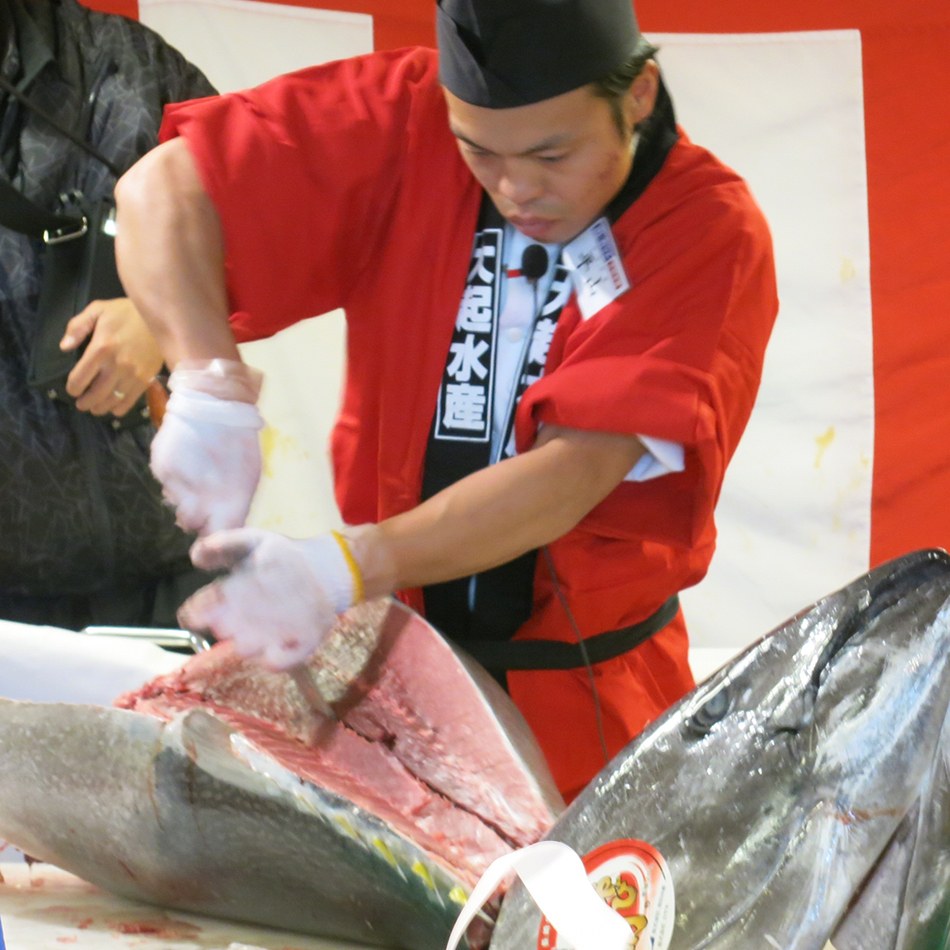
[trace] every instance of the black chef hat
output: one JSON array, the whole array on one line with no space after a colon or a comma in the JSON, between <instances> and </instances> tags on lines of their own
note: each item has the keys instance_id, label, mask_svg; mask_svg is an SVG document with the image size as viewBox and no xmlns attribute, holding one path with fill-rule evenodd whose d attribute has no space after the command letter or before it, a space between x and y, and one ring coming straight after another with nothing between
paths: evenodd
<instances>
[{"instance_id":1,"label":"black chef hat","mask_svg":"<svg viewBox=\"0 0 950 950\"><path fill-rule=\"evenodd\" d=\"M452 94L473 105L491 108L505 108L537 102L572 90L604 77L635 54L640 36L631 0L437 0L436 28L440 58L440 81Z\"/></svg>"}]
</instances>

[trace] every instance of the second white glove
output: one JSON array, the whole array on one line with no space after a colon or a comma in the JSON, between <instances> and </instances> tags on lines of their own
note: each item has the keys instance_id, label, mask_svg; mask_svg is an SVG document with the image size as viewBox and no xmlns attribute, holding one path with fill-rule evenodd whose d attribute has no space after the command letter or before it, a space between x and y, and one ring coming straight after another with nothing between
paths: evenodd
<instances>
[{"instance_id":1,"label":"second white glove","mask_svg":"<svg viewBox=\"0 0 950 950\"><path fill-rule=\"evenodd\" d=\"M227 399L175 385L172 375L173 390L166 407L163 421L151 447L151 470L162 486L164 498L175 508L177 522L184 530L204 534L244 524L263 469L258 433L265 423L253 403Z\"/></svg>"},{"instance_id":2,"label":"second white glove","mask_svg":"<svg viewBox=\"0 0 950 950\"><path fill-rule=\"evenodd\" d=\"M200 540L192 547L192 560L197 567L208 570L231 569L231 574L198 591L179 610L179 620L186 629L210 630L219 639L232 639L236 651L245 657L258 657L271 669L285 669L303 662L316 651L340 615L359 598L358 567L343 554L346 542L330 533L312 539L296 540L265 530L245 528L221 532Z\"/></svg>"}]
</instances>

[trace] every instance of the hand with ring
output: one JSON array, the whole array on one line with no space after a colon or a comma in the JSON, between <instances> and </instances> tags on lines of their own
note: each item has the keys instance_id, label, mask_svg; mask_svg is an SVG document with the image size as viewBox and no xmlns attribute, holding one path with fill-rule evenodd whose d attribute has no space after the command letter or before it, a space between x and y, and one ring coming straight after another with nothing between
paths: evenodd
<instances>
[{"instance_id":1,"label":"hand with ring","mask_svg":"<svg viewBox=\"0 0 950 950\"><path fill-rule=\"evenodd\" d=\"M125 297L111 300L93 301L68 323L60 346L63 351L77 350L86 341L85 349L67 379L66 390L76 400L76 408L98 416L110 414L120 418L132 408L161 368L162 360L157 344L132 302Z\"/></svg>"}]
</instances>

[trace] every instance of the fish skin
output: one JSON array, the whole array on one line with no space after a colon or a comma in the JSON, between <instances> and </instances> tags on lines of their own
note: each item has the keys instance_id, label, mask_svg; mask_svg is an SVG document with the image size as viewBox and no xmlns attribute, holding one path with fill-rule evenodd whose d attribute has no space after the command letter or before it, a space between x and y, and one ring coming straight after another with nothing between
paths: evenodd
<instances>
[{"instance_id":1,"label":"fish skin","mask_svg":"<svg viewBox=\"0 0 950 950\"><path fill-rule=\"evenodd\" d=\"M896 944L897 950L950 950L950 713L944 723L940 755L935 761L924 800L917 836L918 847L914 850Z\"/></svg>"},{"instance_id":2,"label":"fish skin","mask_svg":"<svg viewBox=\"0 0 950 950\"><path fill-rule=\"evenodd\" d=\"M410 834L351 798L299 777L273 745L266 747L207 705L179 711L167 721L151 713L86 705L0 701L0 836L37 858L58 865L111 892L162 906L379 946L415 950L441 950L477 875L467 875L419 845ZM369 702L373 690L385 687L398 662L376 668L377 652L439 658L446 647L430 627L401 605L393 603L361 628L369 638L365 657L325 655L316 674L342 716L381 733L381 742L399 748L400 742L386 731L411 685L398 676L386 695L393 704ZM421 729L431 725L425 713L440 715L445 703L465 693L493 712L500 708L513 726L528 731L496 684L490 697L479 691L461 663L444 662L448 678L428 704L414 709ZM236 681L264 682L262 699L305 731L310 714L290 679L248 665L244 672L229 665ZM480 761L487 772L537 747L502 729ZM547 798L550 774L526 775L524 802ZM393 637L376 651L369 627L384 631L394 617L403 640ZM509 802L491 803L500 823L516 821L517 811ZM469 796L482 777L463 772L456 778ZM469 933L471 946L486 945L487 921ZM432 773L432 788L452 778L439 762ZM420 758L419 743L410 742L404 754L410 763ZM293 751L304 748L289 732L285 742ZM440 736L426 733L429 748L439 748ZM446 723L447 735L458 736L459 723ZM487 833L506 850L511 849L490 827ZM209 663L207 652L189 662ZM412 815L416 824L432 816ZM505 734L511 743L500 749Z\"/></svg>"},{"instance_id":3,"label":"fish skin","mask_svg":"<svg viewBox=\"0 0 950 950\"><path fill-rule=\"evenodd\" d=\"M191 711L167 724L139 713L86 706L0 702L0 757L5 763L0 780L3 815L0 834L28 853L77 874L112 893L162 906L390 947L439 948L433 933L449 932L459 909L449 895L459 884L401 836L345 800L299 782L271 759L262 769L249 768L231 749L231 730L201 709ZM35 751L29 762L19 753L32 745ZM314 886L320 880L333 880L332 890ZM395 866L384 857L383 847L397 857ZM103 753L94 757L85 754L95 746ZM414 864L424 869L421 875L410 870ZM61 744L48 741L61 732Z\"/></svg>"},{"instance_id":4,"label":"fish skin","mask_svg":"<svg viewBox=\"0 0 950 950\"><path fill-rule=\"evenodd\" d=\"M869 876L863 883L831 941L836 950L950 950L950 718L949 714L944 725L938 752L919 799L906 815Z\"/></svg>"},{"instance_id":5,"label":"fish skin","mask_svg":"<svg viewBox=\"0 0 950 950\"><path fill-rule=\"evenodd\" d=\"M879 946L894 950L937 950L948 946L950 782L946 721L950 704L950 559L944 551L921 551L885 564L793 617L695 689L618 754L567 809L545 837L566 842L582 855L611 840L636 837L656 847L668 863L675 889L676 913L671 950L736 950L777 947L787 950L820 950L842 922L842 936L884 926ZM536 946L541 914L519 884L506 895L490 944L491 950L519 950ZM861 915L860 900L848 916L851 900L879 871L901 891L890 898L901 913L886 926ZM879 944L867 939L852 945L871 950ZM878 859L894 845L890 860Z\"/></svg>"}]
</instances>

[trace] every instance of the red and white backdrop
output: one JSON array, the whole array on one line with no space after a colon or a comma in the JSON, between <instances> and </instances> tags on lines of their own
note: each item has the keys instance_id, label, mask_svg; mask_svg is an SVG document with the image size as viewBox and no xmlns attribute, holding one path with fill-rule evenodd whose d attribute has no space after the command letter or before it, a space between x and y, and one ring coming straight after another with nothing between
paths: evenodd
<instances>
[{"instance_id":1,"label":"red and white backdrop","mask_svg":"<svg viewBox=\"0 0 950 950\"><path fill-rule=\"evenodd\" d=\"M749 642L803 606L885 560L921 547L950 547L950 126L950 16L944 0L918 0L902 6L877 0L790 0L782 4L641 0L637 11L642 30L661 47L660 59L685 130L746 176L770 221L776 244L782 305L753 419L727 478L719 510L720 546L708 579L683 596L696 645L736 648ZM159 31L205 71L221 91L248 86L290 69L373 49L433 43L433 0L329 0L289 4L241 0L87 0L92 6L138 18ZM339 522L330 492L325 443L340 386L342 318L336 314L307 322L274 340L247 346L244 356L270 373L265 396L267 474L252 515L254 521L299 536Z\"/></svg>"}]
</instances>

